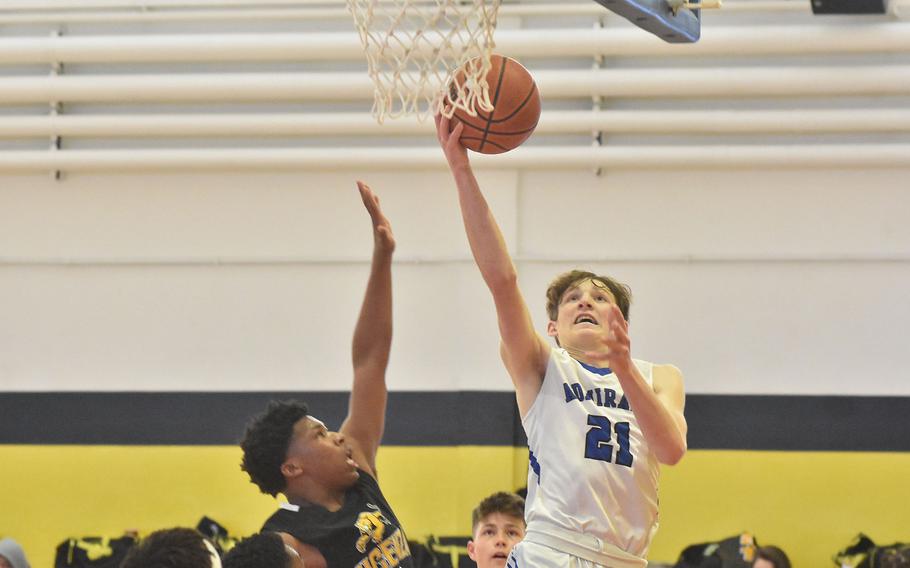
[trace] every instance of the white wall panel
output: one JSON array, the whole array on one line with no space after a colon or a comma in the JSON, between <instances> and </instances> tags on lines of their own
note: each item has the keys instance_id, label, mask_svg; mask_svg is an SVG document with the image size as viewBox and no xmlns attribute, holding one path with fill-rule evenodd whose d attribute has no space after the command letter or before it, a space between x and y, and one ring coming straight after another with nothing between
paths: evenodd
<instances>
[{"instance_id":1,"label":"white wall panel","mask_svg":"<svg viewBox=\"0 0 910 568\"><path fill-rule=\"evenodd\" d=\"M638 258L680 256L771 257L775 258L897 255L910 258L910 225L905 221L910 208L907 170L747 171L695 171L671 173L639 171L609 173L601 179L585 171L524 174L521 211L522 227L522 250L523 254L583 258Z\"/></svg>"},{"instance_id":2,"label":"white wall panel","mask_svg":"<svg viewBox=\"0 0 910 568\"><path fill-rule=\"evenodd\" d=\"M369 227L347 173L321 176L75 176L62 183L34 177L5 177L0 208L3 257L25 261L0 265L0 385L5 390L340 389L349 378L349 340L366 277L370 240ZM875 262L880 255L907 255L910 239L902 219L908 210L900 172L845 172L830 173L704 173L697 180L639 172L598 178L591 173L523 174L517 194L515 172L480 176L518 262L523 288L538 329L544 331L543 291L554 274L579 264L612 273L632 284L637 300L632 312L636 355L676 363L686 372L690 392L846 394L909 394L910 387L899 378L900 357L910 333L909 262ZM400 243L395 270L396 332L389 378L392 389L509 389L496 352L498 341L492 303L472 263L465 261L467 250L452 184L445 174L367 175L382 197ZM775 258L804 257L801 261L654 262L654 257L675 255ZM41 265L42 259L73 259L74 265ZM78 264L99 257L127 263ZM597 227L607 223L621 228L608 234ZM854 257L852 261L826 261L841 254ZM143 263L158 258L176 262Z\"/></svg>"},{"instance_id":3,"label":"white wall panel","mask_svg":"<svg viewBox=\"0 0 910 568\"><path fill-rule=\"evenodd\" d=\"M350 351L351 335L366 283L367 264L323 266L245 267L0 267L0 314L5 325L0 326L0 390L347 390L351 379ZM446 266L395 265L395 334L388 378L390 389L399 390L507 389L509 384L498 360L498 336L491 302L472 265L463 263Z\"/></svg>"},{"instance_id":4,"label":"white wall panel","mask_svg":"<svg viewBox=\"0 0 910 568\"><path fill-rule=\"evenodd\" d=\"M615 276L632 287L634 300L630 315L633 353L638 358L677 364L684 372L688 392L701 393L851 395L910 395L910 386L903 371L907 339L910 335L910 302L906 298L910 277L910 264L906 263L649 263L587 264L587 269ZM543 297L548 281L565 267L548 263L525 266L522 276L538 329L545 325Z\"/></svg>"},{"instance_id":5,"label":"white wall panel","mask_svg":"<svg viewBox=\"0 0 910 568\"><path fill-rule=\"evenodd\" d=\"M364 172L319 174L251 175L73 175L58 183L45 176L4 176L0 189L0 258L35 260L114 260L129 261L158 260L305 259L311 260L368 259L371 249L368 218L362 206L353 180L364 178L379 195L400 243L399 258L467 258L467 242L463 235L454 184L446 170L429 173L393 174ZM488 199L500 215L500 222L510 243L515 232L513 217L517 174L513 172L484 172L479 176L483 185L491 189Z\"/></svg>"},{"instance_id":6,"label":"white wall panel","mask_svg":"<svg viewBox=\"0 0 910 568\"><path fill-rule=\"evenodd\" d=\"M8 267L0 270L4 325L0 337L4 346L0 367L3 390L335 390L345 388L350 377L349 344L366 274L366 265L325 267L172 267L102 268ZM900 370L910 326L910 302L905 301L910 268L906 263L694 263L622 263L611 265L593 263L586 266L615 275L632 285L636 299L631 316L635 356L679 365L685 372L690 392L793 394L910 394ZM498 340L492 303L473 267L463 262L450 265L396 265L395 337L389 381L394 390L509 389L497 352ZM543 292L549 279L569 265L530 263L522 268L522 283L538 330L544 332Z\"/></svg>"}]
</instances>

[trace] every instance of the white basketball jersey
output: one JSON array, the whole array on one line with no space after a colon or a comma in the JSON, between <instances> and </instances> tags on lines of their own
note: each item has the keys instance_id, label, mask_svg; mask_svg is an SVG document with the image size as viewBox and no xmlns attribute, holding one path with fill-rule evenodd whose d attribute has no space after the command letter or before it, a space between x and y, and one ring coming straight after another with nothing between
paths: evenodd
<instances>
[{"instance_id":1,"label":"white basketball jersey","mask_svg":"<svg viewBox=\"0 0 910 568\"><path fill-rule=\"evenodd\" d=\"M616 376L608 370L587 366L570 357L564 349L553 348L540 392L522 422L527 435L531 458L529 470L526 518L529 531L585 533L640 558L644 559L658 524L658 493L659 463L649 448ZM636 360L635 364L648 383L652 382L652 363Z\"/></svg>"}]
</instances>

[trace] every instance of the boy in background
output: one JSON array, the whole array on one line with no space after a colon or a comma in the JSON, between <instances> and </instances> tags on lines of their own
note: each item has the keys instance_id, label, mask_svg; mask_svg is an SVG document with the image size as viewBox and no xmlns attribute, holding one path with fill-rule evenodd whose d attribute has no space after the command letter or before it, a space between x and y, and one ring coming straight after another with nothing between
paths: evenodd
<instances>
[{"instance_id":1,"label":"boy in background","mask_svg":"<svg viewBox=\"0 0 910 568\"><path fill-rule=\"evenodd\" d=\"M478 568L501 568L505 566L508 556L514 545L523 539L525 534L524 501L521 497L513 493L498 492L482 500L472 513L472 539L467 544L468 556L476 563Z\"/></svg>"}]
</instances>

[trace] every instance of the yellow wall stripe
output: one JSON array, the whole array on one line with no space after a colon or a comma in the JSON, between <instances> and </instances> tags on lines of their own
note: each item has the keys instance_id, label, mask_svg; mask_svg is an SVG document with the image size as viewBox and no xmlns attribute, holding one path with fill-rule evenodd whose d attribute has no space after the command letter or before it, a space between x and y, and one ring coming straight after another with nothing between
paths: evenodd
<instances>
[{"instance_id":1,"label":"yellow wall stripe","mask_svg":"<svg viewBox=\"0 0 910 568\"><path fill-rule=\"evenodd\" d=\"M773 452L692 450L680 465L663 470L661 486L661 526L651 550L652 561L673 562L685 545L726 537L745 530L753 532L761 543L775 543L787 550L798 568L829 566L831 555L861 530L882 544L909 538L905 528L910 526L910 488L910 453ZM52 566L54 547L69 536L117 535L130 528L145 533L161 527L194 526L202 515L208 515L238 535L253 533L273 510L276 501L259 493L239 469L240 449L231 446L8 446L0 446L0 483L3 513L0 517L0 535L11 536L22 542L35 568ZM500 446L418 447L391 446L381 449L378 465L381 485L412 540L430 535L469 534L470 512L479 499L497 490L516 488L525 484L527 449Z\"/></svg>"}]
</instances>

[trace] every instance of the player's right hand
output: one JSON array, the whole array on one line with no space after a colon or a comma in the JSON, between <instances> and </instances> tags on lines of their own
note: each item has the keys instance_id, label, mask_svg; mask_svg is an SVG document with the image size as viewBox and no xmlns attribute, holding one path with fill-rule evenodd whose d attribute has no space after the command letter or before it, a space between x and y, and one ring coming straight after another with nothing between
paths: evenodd
<instances>
[{"instance_id":1,"label":"player's right hand","mask_svg":"<svg viewBox=\"0 0 910 568\"><path fill-rule=\"evenodd\" d=\"M456 119L454 128L450 127L452 119L446 117L444 113L440 113L435 116L435 120L438 140L444 152L450 168L454 171L456 168L469 166L469 159L467 154L467 150L460 141L461 134L465 125Z\"/></svg>"}]
</instances>

